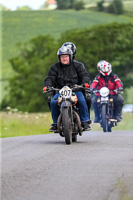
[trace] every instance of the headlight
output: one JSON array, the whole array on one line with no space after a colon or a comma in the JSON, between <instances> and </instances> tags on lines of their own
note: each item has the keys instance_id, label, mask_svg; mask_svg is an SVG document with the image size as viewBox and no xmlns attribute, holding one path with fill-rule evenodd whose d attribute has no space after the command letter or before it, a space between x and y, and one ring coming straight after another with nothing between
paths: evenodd
<instances>
[{"instance_id":1,"label":"headlight","mask_svg":"<svg viewBox=\"0 0 133 200\"><path fill-rule=\"evenodd\" d=\"M72 105L76 105L78 100L77 96L74 92L73 95L72 94L71 99Z\"/></svg>"},{"instance_id":2,"label":"headlight","mask_svg":"<svg viewBox=\"0 0 133 200\"><path fill-rule=\"evenodd\" d=\"M104 87L100 89L100 94L103 98L104 97L108 96L109 93L109 89L106 87Z\"/></svg>"}]
</instances>

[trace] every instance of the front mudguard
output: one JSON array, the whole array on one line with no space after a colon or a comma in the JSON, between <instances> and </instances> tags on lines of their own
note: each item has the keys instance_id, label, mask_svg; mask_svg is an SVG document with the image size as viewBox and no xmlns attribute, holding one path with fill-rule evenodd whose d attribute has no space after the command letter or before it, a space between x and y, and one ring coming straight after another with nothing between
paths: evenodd
<instances>
[{"instance_id":1,"label":"front mudguard","mask_svg":"<svg viewBox=\"0 0 133 200\"><path fill-rule=\"evenodd\" d=\"M62 108L66 108L69 107L67 108L71 107L71 102L67 101L63 101L65 102L62 102L61 106L61 110Z\"/></svg>"},{"instance_id":2,"label":"front mudguard","mask_svg":"<svg viewBox=\"0 0 133 200\"><path fill-rule=\"evenodd\" d=\"M57 125L59 133L62 137L64 137L62 123L62 114L64 109L68 109L69 115L70 116L72 115L70 115L72 111L71 110L72 107L70 102L69 101L65 101L63 102L62 103L60 109L60 114L57 121Z\"/></svg>"},{"instance_id":3,"label":"front mudguard","mask_svg":"<svg viewBox=\"0 0 133 200\"><path fill-rule=\"evenodd\" d=\"M68 109L69 116L72 116L72 106L71 102L67 101L63 101L65 102L62 102L61 107L61 113L62 113L64 109Z\"/></svg>"},{"instance_id":4,"label":"front mudguard","mask_svg":"<svg viewBox=\"0 0 133 200\"><path fill-rule=\"evenodd\" d=\"M69 101L66 101L62 102L60 110L61 114L61 117L64 110L67 110L69 118L70 118L72 125L73 123L73 116L72 103Z\"/></svg>"}]
</instances>

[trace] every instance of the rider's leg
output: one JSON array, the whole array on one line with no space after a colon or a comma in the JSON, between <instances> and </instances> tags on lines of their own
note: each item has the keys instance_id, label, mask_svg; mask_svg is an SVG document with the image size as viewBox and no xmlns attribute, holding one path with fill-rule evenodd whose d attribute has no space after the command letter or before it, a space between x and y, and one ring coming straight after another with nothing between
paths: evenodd
<instances>
[{"instance_id":1,"label":"rider's leg","mask_svg":"<svg viewBox=\"0 0 133 200\"><path fill-rule=\"evenodd\" d=\"M90 114L91 104L91 99L90 98L86 98L86 103L88 108L89 118L90 118L89 121L90 125L92 123Z\"/></svg>"},{"instance_id":2,"label":"rider's leg","mask_svg":"<svg viewBox=\"0 0 133 200\"><path fill-rule=\"evenodd\" d=\"M89 130L90 126L89 125L89 114L88 109L85 98L82 92L79 91L77 92L76 93L78 100L77 106L79 110L79 114L81 121L81 123L85 130L89 129L87 130Z\"/></svg>"},{"instance_id":3,"label":"rider's leg","mask_svg":"<svg viewBox=\"0 0 133 200\"><path fill-rule=\"evenodd\" d=\"M117 119L118 122L120 122L122 117L121 118L122 113L122 109L124 102L124 100L121 94L115 94L117 95L112 95L113 100L114 104L114 111L113 115L114 113L114 118Z\"/></svg>"},{"instance_id":4,"label":"rider's leg","mask_svg":"<svg viewBox=\"0 0 133 200\"><path fill-rule=\"evenodd\" d=\"M92 100L92 104L94 109L95 116L94 123L99 123L100 118L99 111L97 105L97 99L100 98L95 96Z\"/></svg>"},{"instance_id":5,"label":"rider's leg","mask_svg":"<svg viewBox=\"0 0 133 200\"><path fill-rule=\"evenodd\" d=\"M52 118L53 120L53 124L49 131L55 131L55 128L57 131L57 123L58 117L60 113L60 110L58 104L58 99L59 93L58 93L56 94L55 94L51 101L50 105L51 109Z\"/></svg>"},{"instance_id":6,"label":"rider's leg","mask_svg":"<svg viewBox=\"0 0 133 200\"><path fill-rule=\"evenodd\" d=\"M124 99L122 95L120 94L118 94L118 98L117 101L119 102L120 110L120 117L122 120L122 110L124 103Z\"/></svg>"},{"instance_id":7,"label":"rider's leg","mask_svg":"<svg viewBox=\"0 0 133 200\"><path fill-rule=\"evenodd\" d=\"M85 91L83 93L87 104L89 115L90 117L90 113L91 103L91 95L89 90L87 89L89 88L85 89Z\"/></svg>"},{"instance_id":8,"label":"rider's leg","mask_svg":"<svg viewBox=\"0 0 133 200\"><path fill-rule=\"evenodd\" d=\"M89 115L87 106L84 96L82 92L79 91L77 92L76 93L78 99L78 103L77 106L79 109L79 117L80 115L81 122L85 122L89 121Z\"/></svg>"},{"instance_id":9,"label":"rider's leg","mask_svg":"<svg viewBox=\"0 0 133 200\"><path fill-rule=\"evenodd\" d=\"M54 91L50 92L50 93L47 100L48 105L50 110L51 110L50 103L51 105L51 101L53 97L55 94L55 92Z\"/></svg>"}]
</instances>

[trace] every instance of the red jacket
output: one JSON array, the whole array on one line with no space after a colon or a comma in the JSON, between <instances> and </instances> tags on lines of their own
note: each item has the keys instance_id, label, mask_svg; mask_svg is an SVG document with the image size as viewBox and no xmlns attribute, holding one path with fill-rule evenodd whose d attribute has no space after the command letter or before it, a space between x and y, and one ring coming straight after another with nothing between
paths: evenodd
<instances>
[{"instance_id":1,"label":"red jacket","mask_svg":"<svg viewBox=\"0 0 133 200\"><path fill-rule=\"evenodd\" d=\"M102 74L98 74L93 81L90 87L91 88L96 88L94 89L99 90L103 87L108 87L109 90L114 90L120 87L123 87L123 85L121 81L116 74L111 73L109 76L103 76ZM117 94L115 92L111 91L110 92L111 95ZM96 93L96 96L99 96L100 94L101 93Z\"/></svg>"}]
</instances>

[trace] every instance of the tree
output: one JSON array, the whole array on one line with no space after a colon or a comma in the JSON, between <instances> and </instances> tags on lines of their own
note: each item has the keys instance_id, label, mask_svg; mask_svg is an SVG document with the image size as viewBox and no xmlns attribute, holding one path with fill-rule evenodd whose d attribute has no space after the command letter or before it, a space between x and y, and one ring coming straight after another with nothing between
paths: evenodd
<instances>
[{"instance_id":1,"label":"tree","mask_svg":"<svg viewBox=\"0 0 133 200\"><path fill-rule=\"evenodd\" d=\"M74 3L74 8L75 10L79 10L84 9L84 4L83 0L79 1L78 1Z\"/></svg>"},{"instance_id":2,"label":"tree","mask_svg":"<svg viewBox=\"0 0 133 200\"><path fill-rule=\"evenodd\" d=\"M116 14L117 12L115 5L112 3L107 7L107 12L110 13Z\"/></svg>"},{"instance_id":3,"label":"tree","mask_svg":"<svg viewBox=\"0 0 133 200\"><path fill-rule=\"evenodd\" d=\"M99 1L101 2L97 2L97 6L99 11L104 11L104 5L103 7L104 0Z\"/></svg>"},{"instance_id":4,"label":"tree","mask_svg":"<svg viewBox=\"0 0 133 200\"><path fill-rule=\"evenodd\" d=\"M60 45L66 41L70 41L74 43L77 47L77 52L76 59L84 63L87 69L91 76L91 81L95 77L98 72L96 66L97 62L104 59L111 63L113 68L113 72L119 75L122 80L124 84L124 88L128 88L132 86L133 84L133 47L133 36L132 38L133 32L133 25L131 24L121 24L113 23L113 24L98 26L90 29L80 30L74 30L65 32L60 39Z\"/></svg>"},{"instance_id":5,"label":"tree","mask_svg":"<svg viewBox=\"0 0 133 200\"><path fill-rule=\"evenodd\" d=\"M116 14L123 14L124 10L123 8L123 4L122 0L114 0L114 4L116 8L117 11Z\"/></svg>"},{"instance_id":6,"label":"tree","mask_svg":"<svg viewBox=\"0 0 133 200\"><path fill-rule=\"evenodd\" d=\"M64 10L65 9L69 9L71 6L71 0L64 0L66 1L62 0L57 0L57 9Z\"/></svg>"},{"instance_id":7,"label":"tree","mask_svg":"<svg viewBox=\"0 0 133 200\"><path fill-rule=\"evenodd\" d=\"M113 2L109 5L107 10L108 10L109 13L119 14L123 14L124 10L123 8L123 4L122 0L113 0Z\"/></svg>"},{"instance_id":8,"label":"tree","mask_svg":"<svg viewBox=\"0 0 133 200\"><path fill-rule=\"evenodd\" d=\"M74 0L64 0L66 1L62 0L56 0L57 2L57 9L68 9L73 8Z\"/></svg>"},{"instance_id":9,"label":"tree","mask_svg":"<svg viewBox=\"0 0 133 200\"><path fill-rule=\"evenodd\" d=\"M46 95L44 96L42 92L43 84L44 79L45 79L49 69L56 60L57 62L56 54L57 48L52 37L48 36L40 36L36 38L34 38L28 42L23 44L18 44L20 49L20 54L16 57L11 59L10 61L15 72L15 76L14 76L9 80L10 90L10 99L8 103L11 107L17 107L20 111L37 112L43 110L48 110L46 101L47 101Z\"/></svg>"},{"instance_id":10,"label":"tree","mask_svg":"<svg viewBox=\"0 0 133 200\"><path fill-rule=\"evenodd\" d=\"M75 0L70 0L70 8L74 8L74 4Z\"/></svg>"}]
</instances>

